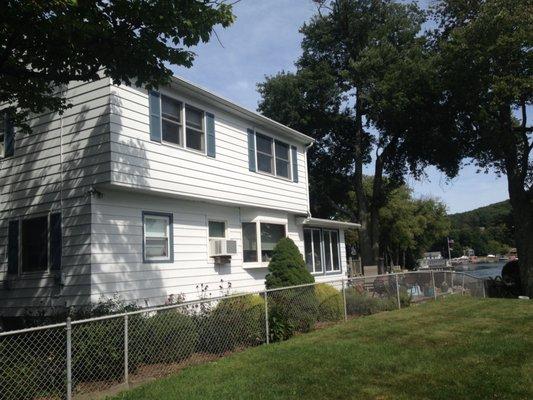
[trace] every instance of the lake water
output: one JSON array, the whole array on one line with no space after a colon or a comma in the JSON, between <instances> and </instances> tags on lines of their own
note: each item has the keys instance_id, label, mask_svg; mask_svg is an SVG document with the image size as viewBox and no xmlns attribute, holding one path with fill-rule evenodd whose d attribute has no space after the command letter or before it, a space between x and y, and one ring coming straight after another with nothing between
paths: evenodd
<instances>
[{"instance_id":1,"label":"lake water","mask_svg":"<svg viewBox=\"0 0 533 400\"><path fill-rule=\"evenodd\" d=\"M466 272L474 276L482 278L494 278L497 276L501 276L501 272L503 267L505 263L503 262L499 262L497 263L485 263L469 264L465 266L469 269L465 268L464 272Z\"/></svg>"}]
</instances>

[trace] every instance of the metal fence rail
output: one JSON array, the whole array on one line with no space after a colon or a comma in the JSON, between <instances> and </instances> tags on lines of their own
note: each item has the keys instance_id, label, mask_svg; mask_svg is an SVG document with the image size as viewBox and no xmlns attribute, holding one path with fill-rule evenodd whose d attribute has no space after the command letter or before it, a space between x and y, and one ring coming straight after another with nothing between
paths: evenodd
<instances>
[{"instance_id":1,"label":"metal fence rail","mask_svg":"<svg viewBox=\"0 0 533 400\"><path fill-rule=\"evenodd\" d=\"M485 297L483 280L464 273L443 271L418 271L405 273L360 277L229 296L197 300L174 305L75 321L9 332L0 333L0 400L43 399L71 399L83 394L98 392L117 385L127 385L151 378L164 376L190 365L211 361L227 354L254 346L287 339L296 334L307 332L318 327L360 316L406 307L412 304L454 294Z\"/></svg>"}]
</instances>

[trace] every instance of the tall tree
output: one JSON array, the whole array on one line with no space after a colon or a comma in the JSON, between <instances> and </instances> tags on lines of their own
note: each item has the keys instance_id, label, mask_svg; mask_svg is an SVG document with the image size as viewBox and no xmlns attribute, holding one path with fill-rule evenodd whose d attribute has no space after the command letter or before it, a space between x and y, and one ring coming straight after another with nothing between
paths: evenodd
<instances>
[{"instance_id":1,"label":"tall tree","mask_svg":"<svg viewBox=\"0 0 533 400\"><path fill-rule=\"evenodd\" d=\"M482 170L492 169L507 177L509 196L513 212L515 237L521 268L521 275L524 291L533 297L533 161L531 155L533 147L532 126L527 124L533 98L533 29L533 7L530 0L442 0L436 5L435 16L438 26L435 35L436 66L442 91L442 102L441 135L452 142L462 141L459 148L463 157L472 158Z\"/></svg>"},{"instance_id":2,"label":"tall tree","mask_svg":"<svg viewBox=\"0 0 533 400\"><path fill-rule=\"evenodd\" d=\"M379 238L380 227L379 212L386 200L385 179L392 184L402 184L404 174L410 172L418 176L426 162L438 162L441 152L433 152L424 158L420 156L430 140L423 140L432 133L424 128L429 124L431 111L436 104L432 97L434 93L434 72L429 63L425 36L419 34L425 15L416 5L399 3L389 0L336 0L331 2L319 1L319 13L300 29L304 36L302 47L303 53L297 64L297 74L283 74L268 78L259 88L263 98L259 108L265 114L313 135L318 141L311 155L312 183L321 182L319 197L329 201L329 208L339 209L348 201L339 201L353 187L358 203L357 214L351 216L362 223L360 246L364 265L375 264L380 255ZM371 195L365 195L363 169L365 165L373 163L374 169ZM453 144L442 143L443 149ZM344 208L343 212L349 214L352 210Z\"/></svg>"},{"instance_id":3,"label":"tall tree","mask_svg":"<svg viewBox=\"0 0 533 400\"><path fill-rule=\"evenodd\" d=\"M99 72L112 78L115 83L135 84L153 87L168 83L172 74L168 64L191 66L194 58L190 48L202 41L208 41L216 24L226 27L233 22L232 8L222 0L162 0L142 1L120 0L59 0L41 1L7 0L2 2L2 11L0 15L0 104L11 104L9 110L16 124L21 124L28 112L57 111L69 106L57 93L57 87L74 80L89 81L99 79Z\"/></svg>"}]
</instances>

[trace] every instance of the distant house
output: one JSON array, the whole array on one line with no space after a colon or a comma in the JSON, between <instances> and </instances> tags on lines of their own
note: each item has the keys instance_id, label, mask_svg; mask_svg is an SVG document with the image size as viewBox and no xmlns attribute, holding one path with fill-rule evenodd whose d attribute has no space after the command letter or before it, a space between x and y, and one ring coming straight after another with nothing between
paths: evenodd
<instances>
[{"instance_id":1,"label":"distant house","mask_svg":"<svg viewBox=\"0 0 533 400\"><path fill-rule=\"evenodd\" d=\"M355 228L357 224L318 219L310 217L307 163L307 150L313 141L310 137L175 77L170 86L153 93L140 88L113 85L108 78L96 82L70 84L65 94L73 106L62 115L54 113L34 116L29 122L33 131L29 134L18 132L5 119L0 127L0 208L0 308L2 315L16 315L27 309L50 309L83 305L116 295L123 299L150 306L164 303L169 295L183 294L188 298L196 297L202 284L216 295L221 281L231 282L231 290L237 292L262 289L273 247L280 238L287 236L296 242L316 280L340 279L346 268L344 229Z\"/></svg>"}]
</instances>

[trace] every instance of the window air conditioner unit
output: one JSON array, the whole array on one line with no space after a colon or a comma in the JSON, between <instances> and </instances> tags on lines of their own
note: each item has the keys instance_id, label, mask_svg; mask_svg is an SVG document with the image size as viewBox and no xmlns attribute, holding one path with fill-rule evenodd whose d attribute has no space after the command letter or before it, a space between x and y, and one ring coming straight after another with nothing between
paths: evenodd
<instances>
[{"instance_id":1,"label":"window air conditioner unit","mask_svg":"<svg viewBox=\"0 0 533 400\"><path fill-rule=\"evenodd\" d=\"M209 253L211 257L215 258L215 262L220 263L228 262L231 260L231 256L237 253L237 243L235 240L217 239L210 239L209 244Z\"/></svg>"}]
</instances>

